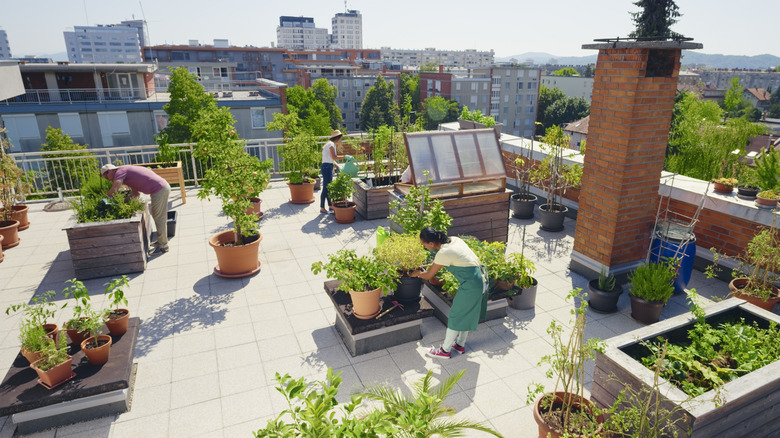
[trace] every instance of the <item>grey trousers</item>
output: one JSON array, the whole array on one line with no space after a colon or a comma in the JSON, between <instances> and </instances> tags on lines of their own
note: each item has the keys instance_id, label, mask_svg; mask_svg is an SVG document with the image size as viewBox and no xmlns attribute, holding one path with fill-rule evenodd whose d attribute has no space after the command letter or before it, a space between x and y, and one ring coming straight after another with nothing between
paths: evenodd
<instances>
[{"instance_id":1,"label":"grey trousers","mask_svg":"<svg viewBox=\"0 0 780 438\"><path fill-rule=\"evenodd\" d=\"M155 193L150 195L151 199L151 214L156 226L157 234L157 242L162 246L166 246L168 242L167 231L167 222L168 200L170 192L170 187L167 183L164 187Z\"/></svg>"}]
</instances>

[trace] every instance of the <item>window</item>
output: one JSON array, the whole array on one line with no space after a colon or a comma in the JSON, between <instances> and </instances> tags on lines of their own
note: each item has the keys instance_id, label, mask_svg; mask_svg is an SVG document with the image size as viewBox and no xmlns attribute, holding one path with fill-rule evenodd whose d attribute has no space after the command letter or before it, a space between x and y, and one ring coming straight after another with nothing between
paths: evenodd
<instances>
[{"instance_id":1,"label":"window","mask_svg":"<svg viewBox=\"0 0 780 438\"><path fill-rule=\"evenodd\" d=\"M488 83L483 83L483 90L488 90Z\"/></svg>"},{"instance_id":2,"label":"window","mask_svg":"<svg viewBox=\"0 0 780 438\"><path fill-rule=\"evenodd\" d=\"M91 42L87 41L84 41L80 42L80 45L85 46L90 46L91 44Z\"/></svg>"},{"instance_id":3,"label":"window","mask_svg":"<svg viewBox=\"0 0 780 438\"><path fill-rule=\"evenodd\" d=\"M507 94L508 95L504 95L504 103L508 103L509 101L509 95Z\"/></svg>"},{"instance_id":4,"label":"window","mask_svg":"<svg viewBox=\"0 0 780 438\"><path fill-rule=\"evenodd\" d=\"M362 93L361 90L356 90L356 97L361 97Z\"/></svg>"},{"instance_id":5,"label":"window","mask_svg":"<svg viewBox=\"0 0 780 438\"><path fill-rule=\"evenodd\" d=\"M37 120L35 114L5 114L3 118L7 132L8 140L16 147L11 151L34 151L40 149L41 141L41 135L38 126Z\"/></svg>"},{"instance_id":6,"label":"window","mask_svg":"<svg viewBox=\"0 0 780 438\"><path fill-rule=\"evenodd\" d=\"M104 147L113 146L129 146L131 142L130 132L127 113L123 111L118 111L114 112L98 112L97 114Z\"/></svg>"},{"instance_id":7,"label":"window","mask_svg":"<svg viewBox=\"0 0 780 438\"><path fill-rule=\"evenodd\" d=\"M110 42L109 45L112 46L121 46L121 43L117 42Z\"/></svg>"},{"instance_id":8,"label":"window","mask_svg":"<svg viewBox=\"0 0 780 438\"><path fill-rule=\"evenodd\" d=\"M473 95L471 96L470 97L470 103L473 104L477 104L478 102L478 96Z\"/></svg>"},{"instance_id":9,"label":"window","mask_svg":"<svg viewBox=\"0 0 780 438\"><path fill-rule=\"evenodd\" d=\"M266 125L266 115L265 108L250 108L250 112L252 124L252 129L265 129Z\"/></svg>"},{"instance_id":10,"label":"window","mask_svg":"<svg viewBox=\"0 0 780 438\"><path fill-rule=\"evenodd\" d=\"M492 78L492 84L495 85L500 85L500 78L494 77L496 78Z\"/></svg>"},{"instance_id":11,"label":"window","mask_svg":"<svg viewBox=\"0 0 780 438\"><path fill-rule=\"evenodd\" d=\"M519 69L517 71L517 76L518 78L526 76L525 75L525 70Z\"/></svg>"},{"instance_id":12,"label":"window","mask_svg":"<svg viewBox=\"0 0 780 438\"><path fill-rule=\"evenodd\" d=\"M153 112L155 131L157 133L161 132L168 124L168 115L165 111L161 110L154 110Z\"/></svg>"},{"instance_id":13,"label":"window","mask_svg":"<svg viewBox=\"0 0 780 438\"><path fill-rule=\"evenodd\" d=\"M534 102L534 95L527 95L527 99L526 99L529 104L533 104Z\"/></svg>"},{"instance_id":14,"label":"window","mask_svg":"<svg viewBox=\"0 0 780 438\"><path fill-rule=\"evenodd\" d=\"M495 103L496 104L491 104L491 111L498 111L499 109L499 104Z\"/></svg>"},{"instance_id":15,"label":"window","mask_svg":"<svg viewBox=\"0 0 780 438\"><path fill-rule=\"evenodd\" d=\"M472 91L476 91L477 89L477 83L471 83L471 89Z\"/></svg>"},{"instance_id":16,"label":"window","mask_svg":"<svg viewBox=\"0 0 780 438\"><path fill-rule=\"evenodd\" d=\"M530 113L534 113L535 111L535 107L532 105L528 107L528 112Z\"/></svg>"},{"instance_id":17,"label":"window","mask_svg":"<svg viewBox=\"0 0 780 438\"><path fill-rule=\"evenodd\" d=\"M461 89L461 84L462 83L458 82L456 84L456 91L460 91Z\"/></svg>"},{"instance_id":18,"label":"window","mask_svg":"<svg viewBox=\"0 0 780 438\"><path fill-rule=\"evenodd\" d=\"M508 114L509 107L508 109L508 107L504 107L503 110L503 114Z\"/></svg>"},{"instance_id":19,"label":"window","mask_svg":"<svg viewBox=\"0 0 780 438\"><path fill-rule=\"evenodd\" d=\"M344 102L343 104L343 108L346 109L348 109L349 105L349 102Z\"/></svg>"},{"instance_id":20,"label":"window","mask_svg":"<svg viewBox=\"0 0 780 438\"><path fill-rule=\"evenodd\" d=\"M361 84L361 80L360 79L356 79L354 82L355 87L360 87Z\"/></svg>"},{"instance_id":21,"label":"window","mask_svg":"<svg viewBox=\"0 0 780 438\"><path fill-rule=\"evenodd\" d=\"M528 82L528 89L535 89L536 87L536 86L535 82Z\"/></svg>"},{"instance_id":22,"label":"window","mask_svg":"<svg viewBox=\"0 0 780 438\"><path fill-rule=\"evenodd\" d=\"M518 89L523 89L523 82L518 82Z\"/></svg>"},{"instance_id":23,"label":"window","mask_svg":"<svg viewBox=\"0 0 780 438\"><path fill-rule=\"evenodd\" d=\"M500 96L500 92L498 91L492 91L491 94L491 98L499 98Z\"/></svg>"},{"instance_id":24,"label":"window","mask_svg":"<svg viewBox=\"0 0 780 438\"><path fill-rule=\"evenodd\" d=\"M94 45L97 46L104 46L106 45L105 42L95 42Z\"/></svg>"}]
</instances>

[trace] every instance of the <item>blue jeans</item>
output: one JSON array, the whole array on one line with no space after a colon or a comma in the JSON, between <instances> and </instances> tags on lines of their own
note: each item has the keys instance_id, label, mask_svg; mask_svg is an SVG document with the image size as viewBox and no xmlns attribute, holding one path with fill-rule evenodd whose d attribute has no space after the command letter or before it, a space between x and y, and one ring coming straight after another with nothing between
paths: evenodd
<instances>
[{"instance_id":1,"label":"blue jeans","mask_svg":"<svg viewBox=\"0 0 780 438\"><path fill-rule=\"evenodd\" d=\"M330 182L332 182L333 176L333 163L322 163L321 167L322 181L322 186L320 204L320 208L325 208L325 203L327 199L328 208L332 205L331 201L328 195L328 191L327 187Z\"/></svg>"}]
</instances>

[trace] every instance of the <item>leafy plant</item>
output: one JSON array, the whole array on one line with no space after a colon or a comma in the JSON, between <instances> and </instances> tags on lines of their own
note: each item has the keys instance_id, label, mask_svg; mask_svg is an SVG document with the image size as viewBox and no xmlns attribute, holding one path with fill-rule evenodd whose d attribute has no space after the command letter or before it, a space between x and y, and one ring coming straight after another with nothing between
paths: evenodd
<instances>
[{"instance_id":1,"label":"leafy plant","mask_svg":"<svg viewBox=\"0 0 780 438\"><path fill-rule=\"evenodd\" d=\"M27 319L23 319L20 321L19 332L19 340L21 344L21 348L30 352L37 352L43 349L48 338L45 330L42 324L39 324Z\"/></svg>"},{"instance_id":2,"label":"leafy plant","mask_svg":"<svg viewBox=\"0 0 780 438\"><path fill-rule=\"evenodd\" d=\"M519 288L526 288L531 286L533 282L531 276L536 270L533 262L519 253L510 253L499 260L494 269L494 275L497 280L509 281Z\"/></svg>"},{"instance_id":3,"label":"leafy plant","mask_svg":"<svg viewBox=\"0 0 780 438\"><path fill-rule=\"evenodd\" d=\"M611 291L615 288L616 280L613 274L607 274L606 266L602 266L599 277L598 282L598 288L603 291Z\"/></svg>"},{"instance_id":4,"label":"leafy plant","mask_svg":"<svg viewBox=\"0 0 780 438\"><path fill-rule=\"evenodd\" d=\"M21 201L24 193L21 183L24 173L17 165L14 159L6 152L12 145L5 139L5 129L0 127L0 203L2 203L2 220L7 222L12 220L11 215L13 212L12 207L16 201Z\"/></svg>"},{"instance_id":5,"label":"leafy plant","mask_svg":"<svg viewBox=\"0 0 780 438\"><path fill-rule=\"evenodd\" d=\"M105 195L112 186L112 182L105 179L95 172L85 176L80 189L79 197L71 202L71 207L74 211L78 223L105 221L120 219L128 219L138 212L143 211L145 207L144 203L138 198L130 198L122 193L117 193L112 198L104 199Z\"/></svg>"},{"instance_id":6,"label":"leafy plant","mask_svg":"<svg viewBox=\"0 0 780 438\"><path fill-rule=\"evenodd\" d=\"M45 337L44 336L42 348L39 351L40 359L34 363L36 367L42 371L47 371L67 361L70 356L68 354L68 348L65 336L60 336L58 341Z\"/></svg>"},{"instance_id":7,"label":"leafy plant","mask_svg":"<svg viewBox=\"0 0 780 438\"><path fill-rule=\"evenodd\" d=\"M315 275L325 270L329 278L334 278L341 281L340 289L346 291L365 291L380 288L384 295L395 288L396 277L394 266L388 262L371 256L362 256L358 257L354 250L342 249L328 256L328 263L316 262L312 264L311 269Z\"/></svg>"},{"instance_id":8,"label":"leafy plant","mask_svg":"<svg viewBox=\"0 0 780 438\"><path fill-rule=\"evenodd\" d=\"M23 315L23 319L33 325L43 326L49 320L53 320L57 311L56 305L53 301L56 296L54 291L50 290L38 296L34 296L31 300L31 303L22 303L9 306L6 310L7 316L12 312L22 311ZM64 304L61 308L65 308Z\"/></svg>"},{"instance_id":9,"label":"leafy plant","mask_svg":"<svg viewBox=\"0 0 780 438\"><path fill-rule=\"evenodd\" d=\"M129 287L128 277L124 274L122 277L113 279L111 282L105 284L106 287L104 292L110 302L109 307L117 309L121 306L127 306L128 302L124 294L124 289Z\"/></svg>"},{"instance_id":10,"label":"leafy plant","mask_svg":"<svg viewBox=\"0 0 780 438\"><path fill-rule=\"evenodd\" d=\"M352 178L344 172L340 172L328 185L328 194L334 203L343 205L349 202L354 191L354 188Z\"/></svg>"},{"instance_id":11,"label":"leafy plant","mask_svg":"<svg viewBox=\"0 0 780 438\"><path fill-rule=\"evenodd\" d=\"M98 337L101 333L101 329L106 320L106 315L107 311L93 309L91 305L91 298L88 290L82 282L73 278L65 282L71 284L64 291L66 297L72 297L76 302L74 309L72 323L76 327L70 327L82 332L88 332L93 339L92 346L98 347Z\"/></svg>"},{"instance_id":12,"label":"leafy plant","mask_svg":"<svg viewBox=\"0 0 780 438\"><path fill-rule=\"evenodd\" d=\"M420 241L418 236L413 234L404 234L392 233L384 242L375 249L375 257L380 260L387 262L394 266L400 276L408 276L413 272L419 269L426 261L427 257L427 253Z\"/></svg>"},{"instance_id":13,"label":"leafy plant","mask_svg":"<svg viewBox=\"0 0 780 438\"><path fill-rule=\"evenodd\" d=\"M314 167L318 167L321 159L321 153L318 142L315 136L308 132L304 131L292 137L286 137L284 144L278 146L277 150L282 161L280 165L283 170L288 172L286 179L292 184L299 184L305 181L310 183L314 180L305 179L304 174L306 170ZM276 114L275 119L270 125L268 129L272 129L273 123L276 122Z\"/></svg>"},{"instance_id":14,"label":"leafy plant","mask_svg":"<svg viewBox=\"0 0 780 438\"><path fill-rule=\"evenodd\" d=\"M775 190L780 188L780 163L778 159L778 152L774 150L771 151L763 152L755 161L756 178L759 186L765 190Z\"/></svg>"},{"instance_id":15,"label":"leafy plant","mask_svg":"<svg viewBox=\"0 0 780 438\"><path fill-rule=\"evenodd\" d=\"M436 276L441 280L442 284L441 288L443 292L447 293L451 297L455 296L459 287L459 282L455 276L445 268L441 268L437 273Z\"/></svg>"},{"instance_id":16,"label":"leafy plant","mask_svg":"<svg viewBox=\"0 0 780 438\"><path fill-rule=\"evenodd\" d=\"M674 290L673 282L676 275L679 264L678 260L673 258L667 258L660 262L642 263L635 270L629 274L629 280L631 283L631 294L646 301L656 301L667 302L673 294Z\"/></svg>"},{"instance_id":17,"label":"leafy plant","mask_svg":"<svg viewBox=\"0 0 780 438\"><path fill-rule=\"evenodd\" d=\"M495 125L497 123L493 117L487 115L483 115L480 110L470 111L467 106L464 106L462 110L460 115L460 119L472 121L483 124L486 127L490 127Z\"/></svg>"},{"instance_id":18,"label":"leafy plant","mask_svg":"<svg viewBox=\"0 0 780 438\"><path fill-rule=\"evenodd\" d=\"M173 163L180 160L179 155L181 148L170 144L167 134L164 132L154 136L156 142L158 146L158 151L153 161L161 163L168 167L172 167Z\"/></svg>"},{"instance_id":19,"label":"leafy plant","mask_svg":"<svg viewBox=\"0 0 780 438\"><path fill-rule=\"evenodd\" d=\"M49 126L46 130L46 143L41 144L41 151L52 152L41 156L45 159L45 171L48 178L48 185L52 188L72 189L79 188L84 180L93 173L93 169L100 167L100 165L94 153L87 152L87 145L77 144L66 134L60 129Z\"/></svg>"},{"instance_id":20,"label":"leafy plant","mask_svg":"<svg viewBox=\"0 0 780 438\"><path fill-rule=\"evenodd\" d=\"M757 196L766 199L776 199L780 198L780 193L774 190L765 190L758 193Z\"/></svg>"},{"instance_id":21,"label":"leafy plant","mask_svg":"<svg viewBox=\"0 0 780 438\"><path fill-rule=\"evenodd\" d=\"M400 167L396 151L403 148L403 142L400 132L397 132L395 128L385 125L381 125L373 132L372 143L372 150L374 181L376 187L381 179L390 175L398 175L402 171L404 167Z\"/></svg>"},{"instance_id":22,"label":"leafy plant","mask_svg":"<svg viewBox=\"0 0 780 438\"><path fill-rule=\"evenodd\" d=\"M587 301L581 298L581 289L577 288L570 292L566 299L580 300L579 306L570 311L574 317L570 336L564 340L563 326L554 319L547 330L552 340L553 353L542 357L538 366L549 365L545 374L547 378L556 380L553 393L546 393L542 384L532 383L528 388L527 404L532 404L541 394L540 413L549 425L556 425L559 433L574 436L589 436L598 426L596 412L589 413L579 409L579 400L585 399L584 392L585 365L588 360L592 360L596 351L603 351L603 343L595 338L584 340ZM565 393L559 404L553 404L556 391Z\"/></svg>"},{"instance_id":23,"label":"leafy plant","mask_svg":"<svg viewBox=\"0 0 780 438\"><path fill-rule=\"evenodd\" d=\"M404 233L409 233L418 234L423 229L427 227L431 227L437 230L446 232L452 224L452 217L447 214L443 207L442 201L438 199L430 199L430 186L427 183L409 187L409 193L406 195L404 204L396 200L391 201L390 206L391 213L389 219L403 228ZM428 174L426 171L425 175L427 179Z\"/></svg>"},{"instance_id":24,"label":"leafy plant","mask_svg":"<svg viewBox=\"0 0 780 438\"><path fill-rule=\"evenodd\" d=\"M574 156L573 152L564 153L568 150L570 138L564 134L562 128L556 125L547 129L542 141L541 149L548 155L530 172L532 182L541 187L547 192L546 198L548 211L556 211L555 208L560 208L562 197L568 188L578 187L582 176L582 166L576 163L570 164L564 164L564 154L568 159Z\"/></svg>"}]
</instances>

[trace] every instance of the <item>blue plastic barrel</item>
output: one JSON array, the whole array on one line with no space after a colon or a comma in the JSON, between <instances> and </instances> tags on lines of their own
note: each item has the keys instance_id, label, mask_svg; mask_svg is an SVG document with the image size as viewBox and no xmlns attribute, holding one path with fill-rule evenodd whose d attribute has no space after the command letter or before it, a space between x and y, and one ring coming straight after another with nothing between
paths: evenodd
<instances>
[{"instance_id":1,"label":"blue plastic barrel","mask_svg":"<svg viewBox=\"0 0 780 438\"><path fill-rule=\"evenodd\" d=\"M696 236L691 232L687 231L687 228L677 225L671 225L667 224L660 224L656 230L651 244L650 261L657 262L661 259L676 257L680 259L680 266L674 282L674 291L676 294L683 293L685 288L689 282L692 274L696 250Z\"/></svg>"}]
</instances>

